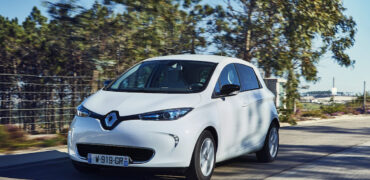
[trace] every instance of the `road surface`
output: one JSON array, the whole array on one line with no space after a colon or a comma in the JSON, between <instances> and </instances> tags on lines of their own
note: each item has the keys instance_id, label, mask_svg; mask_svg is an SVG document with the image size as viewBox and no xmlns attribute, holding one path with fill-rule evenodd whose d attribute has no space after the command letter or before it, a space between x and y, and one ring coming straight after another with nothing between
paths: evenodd
<instances>
[{"instance_id":1,"label":"road surface","mask_svg":"<svg viewBox=\"0 0 370 180\"><path fill-rule=\"evenodd\" d=\"M363 118L359 118L317 123L297 126L285 127L281 128L280 133L280 148L277 160L272 163L258 163L255 158L254 154L245 155L222 163L218 164L213 175L212 179L218 180L231 179L370 179L370 116ZM41 163L33 163L25 165L5 168L0 169L0 179L50 179L54 180L61 179L89 179L93 180L104 179L183 179L185 178L177 174L172 175L147 172L129 172L120 170L112 170L108 169L92 174L79 174L73 167L68 159L59 159L52 161L45 161Z\"/></svg>"}]
</instances>

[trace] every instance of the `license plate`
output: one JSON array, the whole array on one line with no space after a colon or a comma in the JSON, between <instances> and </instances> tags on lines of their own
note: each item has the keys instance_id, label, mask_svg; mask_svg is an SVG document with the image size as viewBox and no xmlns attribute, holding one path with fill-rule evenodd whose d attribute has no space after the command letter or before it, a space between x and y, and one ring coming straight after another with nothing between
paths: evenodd
<instances>
[{"instance_id":1,"label":"license plate","mask_svg":"<svg viewBox=\"0 0 370 180\"><path fill-rule=\"evenodd\" d=\"M110 166L114 166L127 167L129 164L129 159L131 159L127 156L108 155L100 154L93 154L89 153L88 156L88 163L90 164L105 165Z\"/></svg>"}]
</instances>

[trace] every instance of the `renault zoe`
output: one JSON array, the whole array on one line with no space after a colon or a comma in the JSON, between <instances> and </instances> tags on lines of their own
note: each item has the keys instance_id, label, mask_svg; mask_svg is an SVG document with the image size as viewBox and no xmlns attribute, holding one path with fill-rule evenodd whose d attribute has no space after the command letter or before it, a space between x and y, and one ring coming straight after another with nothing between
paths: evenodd
<instances>
[{"instance_id":1,"label":"renault zoe","mask_svg":"<svg viewBox=\"0 0 370 180\"><path fill-rule=\"evenodd\" d=\"M187 176L191 179L210 179L216 163L248 153L256 153L257 159L262 162L271 162L277 157L279 145L279 125L278 116L274 103L274 96L267 88L257 68L245 61L235 58L207 55L172 55L147 59L135 65L111 82L106 82L105 87L86 99L77 107L77 111L68 134L68 149L69 155L76 169L82 171L115 166L122 167L169 168L184 168Z\"/></svg>"}]
</instances>

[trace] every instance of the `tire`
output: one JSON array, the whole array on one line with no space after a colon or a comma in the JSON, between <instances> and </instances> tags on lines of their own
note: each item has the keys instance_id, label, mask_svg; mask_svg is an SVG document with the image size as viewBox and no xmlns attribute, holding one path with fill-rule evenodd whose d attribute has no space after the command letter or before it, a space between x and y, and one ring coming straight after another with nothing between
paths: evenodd
<instances>
[{"instance_id":1,"label":"tire","mask_svg":"<svg viewBox=\"0 0 370 180\"><path fill-rule=\"evenodd\" d=\"M214 137L212 135L209 131L206 130L202 132L202 133L198 139L193 153L191 163L186 173L186 175L188 179L201 180L209 180L211 177L214 170L216 158L216 150ZM203 153L200 152L202 151Z\"/></svg>"},{"instance_id":2,"label":"tire","mask_svg":"<svg viewBox=\"0 0 370 180\"><path fill-rule=\"evenodd\" d=\"M279 148L279 129L278 125L274 122L273 121L266 136L263 148L257 152L256 153L257 160L260 162L271 162L275 160L277 156Z\"/></svg>"},{"instance_id":3,"label":"tire","mask_svg":"<svg viewBox=\"0 0 370 180\"><path fill-rule=\"evenodd\" d=\"M72 163L74 167L78 172L86 174L91 173L95 173L99 172L100 169L97 167L90 166L86 164L86 165L83 163L75 161L72 160Z\"/></svg>"}]
</instances>

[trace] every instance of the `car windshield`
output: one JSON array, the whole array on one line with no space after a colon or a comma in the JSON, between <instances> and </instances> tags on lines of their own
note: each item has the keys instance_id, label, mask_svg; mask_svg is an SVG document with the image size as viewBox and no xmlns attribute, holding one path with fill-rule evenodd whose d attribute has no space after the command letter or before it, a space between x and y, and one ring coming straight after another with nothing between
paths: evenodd
<instances>
[{"instance_id":1,"label":"car windshield","mask_svg":"<svg viewBox=\"0 0 370 180\"><path fill-rule=\"evenodd\" d=\"M157 60L155 61L147 61L136 65L123 74L118 78L109 86L104 90L113 91L142 92L153 92L176 93L193 93L203 91L206 87L211 76L217 64L216 63L196 61L180 60Z\"/></svg>"}]
</instances>

